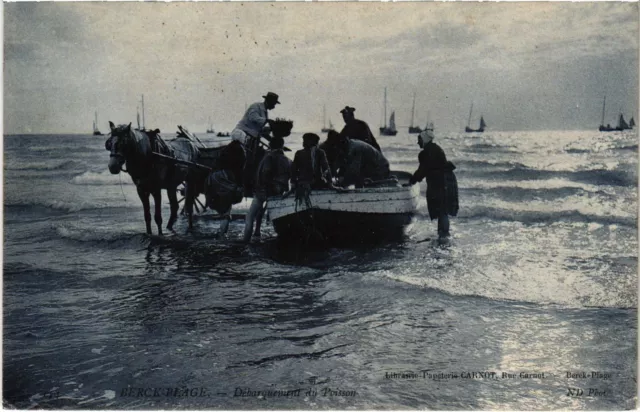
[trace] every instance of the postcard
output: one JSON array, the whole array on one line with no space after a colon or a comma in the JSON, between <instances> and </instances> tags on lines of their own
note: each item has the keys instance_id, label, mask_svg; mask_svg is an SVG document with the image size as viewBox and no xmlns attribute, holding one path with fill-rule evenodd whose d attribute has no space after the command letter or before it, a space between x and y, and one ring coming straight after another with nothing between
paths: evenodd
<instances>
[{"instance_id":1,"label":"postcard","mask_svg":"<svg viewBox=\"0 0 640 412\"><path fill-rule=\"evenodd\" d=\"M19 2L4 4L3 406L17 409L364 410L444 409L449 410L635 410L637 401L638 207L638 2Z\"/></svg>"}]
</instances>

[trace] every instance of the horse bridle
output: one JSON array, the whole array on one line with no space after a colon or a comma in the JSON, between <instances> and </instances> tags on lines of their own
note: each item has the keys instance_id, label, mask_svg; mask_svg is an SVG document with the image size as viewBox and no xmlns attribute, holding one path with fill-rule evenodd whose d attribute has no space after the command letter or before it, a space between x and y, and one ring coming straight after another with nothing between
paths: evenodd
<instances>
[{"instance_id":1,"label":"horse bridle","mask_svg":"<svg viewBox=\"0 0 640 412\"><path fill-rule=\"evenodd\" d=\"M125 159L122 163L120 170L123 172L128 173L125 167L126 162L126 158L124 154L118 152L118 147L115 147L116 143L120 143L124 146L127 142L125 141L130 139L130 136L126 134L115 134L111 131L111 136L108 140L110 147L111 145L110 152L110 157L115 157ZM122 138L122 142L113 142L114 137ZM117 128L116 130L120 131L121 128ZM124 151L124 147L120 150Z\"/></svg>"}]
</instances>

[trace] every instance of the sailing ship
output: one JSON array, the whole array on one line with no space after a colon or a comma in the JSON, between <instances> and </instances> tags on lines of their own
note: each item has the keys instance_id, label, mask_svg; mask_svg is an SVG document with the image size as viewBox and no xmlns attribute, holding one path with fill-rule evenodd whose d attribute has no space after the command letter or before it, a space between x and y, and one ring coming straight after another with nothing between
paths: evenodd
<instances>
[{"instance_id":1,"label":"sailing ship","mask_svg":"<svg viewBox=\"0 0 640 412\"><path fill-rule=\"evenodd\" d=\"M387 89L385 86L384 97L384 117L385 125L379 128L381 135L386 136L394 136L398 133L395 125L395 111L392 111L391 115L389 119L389 123L388 127L386 123L387 111Z\"/></svg>"},{"instance_id":2,"label":"sailing ship","mask_svg":"<svg viewBox=\"0 0 640 412\"><path fill-rule=\"evenodd\" d=\"M610 124L604 125L604 120L606 108L606 96L604 96L602 113L601 122L599 127L599 131L603 132L618 131L629 130L635 126L635 122L632 116L629 123L626 122L622 113L620 113L618 119L618 123L616 127L611 127Z\"/></svg>"},{"instance_id":3,"label":"sailing ship","mask_svg":"<svg viewBox=\"0 0 640 412\"><path fill-rule=\"evenodd\" d=\"M323 106L323 128L320 130L324 133L327 133L332 130L334 130L334 127L330 119L329 122L329 126L327 129L326 124L326 108L327 107Z\"/></svg>"},{"instance_id":4,"label":"sailing ship","mask_svg":"<svg viewBox=\"0 0 640 412\"><path fill-rule=\"evenodd\" d=\"M470 112L467 125L465 128L465 132L469 133L472 132L478 132L480 133L484 132L485 127L487 126L482 115L481 114L479 127L478 129L474 129L470 128L470 124L472 115L473 103L471 105Z\"/></svg>"},{"instance_id":5,"label":"sailing ship","mask_svg":"<svg viewBox=\"0 0 640 412\"><path fill-rule=\"evenodd\" d=\"M211 134L215 133L214 128L213 130L213 126L211 122L211 119L209 119L209 126L206 131L207 134Z\"/></svg>"},{"instance_id":6,"label":"sailing ship","mask_svg":"<svg viewBox=\"0 0 640 412\"><path fill-rule=\"evenodd\" d=\"M410 134L414 134L422 132L422 129L418 126L413 126L414 122L415 106L415 99L416 97L414 92L413 100L412 111L411 120L411 124L409 127L408 131Z\"/></svg>"},{"instance_id":7,"label":"sailing ship","mask_svg":"<svg viewBox=\"0 0 640 412\"><path fill-rule=\"evenodd\" d=\"M95 118L93 124L93 135L97 135L99 136L103 135L99 130L97 127L98 122L97 111L95 113Z\"/></svg>"}]
</instances>

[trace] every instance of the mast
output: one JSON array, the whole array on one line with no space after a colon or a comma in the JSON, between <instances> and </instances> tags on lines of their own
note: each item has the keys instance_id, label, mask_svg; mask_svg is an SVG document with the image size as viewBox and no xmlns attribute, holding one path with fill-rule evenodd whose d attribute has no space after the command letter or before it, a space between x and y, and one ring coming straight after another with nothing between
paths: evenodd
<instances>
[{"instance_id":1,"label":"mast","mask_svg":"<svg viewBox=\"0 0 640 412\"><path fill-rule=\"evenodd\" d=\"M601 125L604 125L605 110L606 100L606 96L605 94L603 101L602 116L601 121Z\"/></svg>"},{"instance_id":2,"label":"mast","mask_svg":"<svg viewBox=\"0 0 640 412\"><path fill-rule=\"evenodd\" d=\"M384 126L386 129L387 125L387 87L385 87L384 92Z\"/></svg>"},{"instance_id":3,"label":"mast","mask_svg":"<svg viewBox=\"0 0 640 412\"><path fill-rule=\"evenodd\" d=\"M145 120L144 103L144 96L142 93L142 98L141 102L142 108L142 128L144 131L145 125Z\"/></svg>"},{"instance_id":4,"label":"mast","mask_svg":"<svg viewBox=\"0 0 640 412\"><path fill-rule=\"evenodd\" d=\"M470 125L471 115L472 117L473 102L472 102L470 110L470 114L469 115L467 127L471 126Z\"/></svg>"},{"instance_id":5,"label":"mast","mask_svg":"<svg viewBox=\"0 0 640 412\"><path fill-rule=\"evenodd\" d=\"M410 127L414 127L414 122L415 104L415 100L416 96L415 91L413 97L412 114L411 119L411 123Z\"/></svg>"},{"instance_id":6,"label":"mast","mask_svg":"<svg viewBox=\"0 0 640 412\"><path fill-rule=\"evenodd\" d=\"M323 105L323 128L326 128L326 105Z\"/></svg>"}]
</instances>

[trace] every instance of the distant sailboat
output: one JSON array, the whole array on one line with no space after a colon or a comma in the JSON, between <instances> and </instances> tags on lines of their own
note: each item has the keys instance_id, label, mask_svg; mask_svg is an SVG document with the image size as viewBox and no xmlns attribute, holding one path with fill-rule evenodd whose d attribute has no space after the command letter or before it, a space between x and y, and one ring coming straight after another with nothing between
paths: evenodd
<instances>
[{"instance_id":1,"label":"distant sailboat","mask_svg":"<svg viewBox=\"0 0 640 412\"><path fill-rule=\"evenodd\" d=\"M331 120L329 120L329 126L327 129L326 124L326 108L327 107L323 106L323 128L320 130L324 133L327 133L332 130L334 130L334 126L332 124Z\"/></svg>"},{"instance_id":2,"label":"distant sailboat","mask_svg":"<svg viewBox=\"0 0 640 412\"><path fill-rule=\"evenodd\" d=\"M209 120L209 126L206 131L207 134L211 134L215 133L215 132L212 125L211 120L210 118Z\"/></svg>"},{"instance_id":3,"label":"distant sailboat","mask_svg":"<svg viewBox=\"0 0 640 412\"><path fill-rule=\"evenodd\" d=\"M408 131L410 134L414 134L422 132L422 129L418 126L414 126L415 103L415 101L416 96L414 92L413 100L412 111L411 120L411 124L409 127Z\"/></svg>"},{"instance_id":4,"label":"distant sailboat","mask_svg":"<svg viewBox=\"0 0 640 412\"><path fill-rule=\"evenodd\" d=\"M484 132L485 127L487 126L482 115L481 115L479 128L477 129L472 129L471 130L470 125L472 114L473 104L472 102L471 107L467 126L465 128L465 132L480 132L480 133Z\"/></svg>"},{"instance_id":5,"label":"distant sailboat","mask_svg":"<svg viewBox=\"0 0 640 412\"><path fill-rule=\"evenodd\" d=\"M97 127L98 121L97 110L95 113L95 118L93 124L93 135L103 135L99 130Z\"/></svg>"},{"instance_id":6,"label":"distant sailboat","mask_svg":"<svg viewBox=\"0 0 640 412\"><path fill-rule=\"evenodd\" d=\"M384 99L384 119L385 123L384 126L379 128L381 135L386 136L394 136L398 133L395 125L395 111L392 111L391 115L389 119L389 123L388 128L386 123L387 109L387 89L385 86Z\"/></svg>"},{"instance_id":7,"label":"distant sailboat","mask_svg":"<svg viewBox=\"0 0 640 412\"><path fill-rule=\"evenodd\" d=\"M601 123L599 127L599 131L603 132L618 131L628 130L632 129L635 125L635 121L632 117L628 125L622 113L620 113L618 119L618 123L616 127L611 127L610 124L604 125L604 121L606 108L606 95L603 99L603 105L602 112Z\"/></svg>"}]
</instances>

